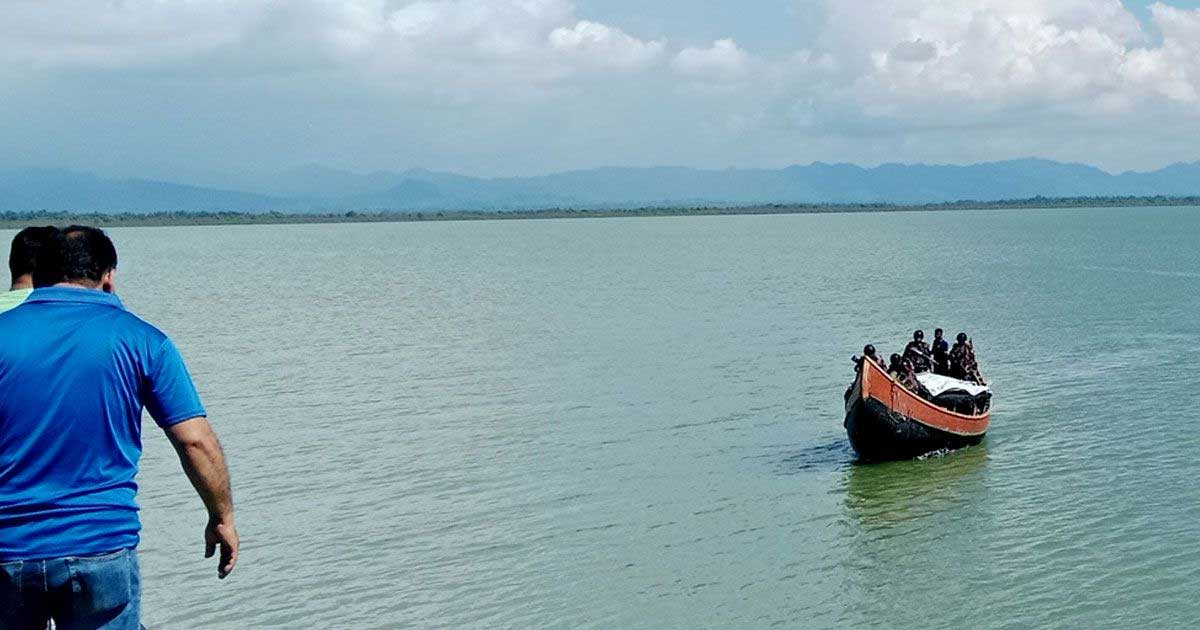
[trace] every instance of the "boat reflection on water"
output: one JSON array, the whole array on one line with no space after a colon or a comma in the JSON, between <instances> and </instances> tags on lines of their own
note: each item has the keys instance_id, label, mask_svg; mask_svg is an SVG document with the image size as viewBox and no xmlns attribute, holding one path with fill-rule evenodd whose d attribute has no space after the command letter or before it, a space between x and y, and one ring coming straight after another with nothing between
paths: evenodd
<instances>
[{"instance_id":1,"label":"boat reflection on water","mask_svg":"<svg viewBox=\"0 0 1200 630\"><path fill-rule=\"evenodd\" d=\"M849 609L855 612L851 627L878 628L922 628L933 611L948 621L939 627L955 628L979 626L977 596L996 575L985 569L995 563L993 541L997 525L988 496L988 453L986 440L982 444L939 456L876 464L854 464L845 471L844 495L848 573L841 587Z\"/></svg>"},{"instance_id":2,"label":"boat reflection on water","mask_svg":"<svg viewBox=\"0 0 1200 630\"><path fill-rule=\"evenodd\" d=\"M849 512L865 531L901 525L977 501L976 493L982 483L988 457L986 441L979 445L952 452L927 456L921 459L870 464L858 463L848 467L846 479L846 504Z\"/></svg>"}]
</instances>

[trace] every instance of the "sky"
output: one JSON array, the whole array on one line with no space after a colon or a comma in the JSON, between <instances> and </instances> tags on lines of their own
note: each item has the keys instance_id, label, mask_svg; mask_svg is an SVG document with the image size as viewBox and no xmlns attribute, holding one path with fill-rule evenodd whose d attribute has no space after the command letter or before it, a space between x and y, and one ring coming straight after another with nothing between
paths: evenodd
<instances>
[{"instance_id":1,"label":"sky","mask_svg":"<svg viewBox=\"0 0 1200 630\"><path fill-rule=\"evenodd\" d=\"M775 168L818 161L874 165L887 162L968 163L1033 156L1095 165L1110 171L1149 170L1200 156L1200 0L636 0L8 0L0 10L0 167L42 166L210 184L242 184L309 163L358 172L420 168L486 176L530 175L601 166L680 165L707 168Z\"/></svg>"}]
</instances>

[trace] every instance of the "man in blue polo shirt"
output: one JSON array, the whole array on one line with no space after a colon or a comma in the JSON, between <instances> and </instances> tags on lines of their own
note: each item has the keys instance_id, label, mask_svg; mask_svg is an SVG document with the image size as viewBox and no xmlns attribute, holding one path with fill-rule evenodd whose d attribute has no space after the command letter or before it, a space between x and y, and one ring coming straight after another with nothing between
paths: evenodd
<instances>
[{"instance_id":1,"label":"man in blue polo shirt","mask_svg":"<svg viewBox=\"0 0 1200 630\"><path fill-rule=\"evenodd\" d=\"M179 352L166 334L127 311L115 295L116 251L108 237L96 228L73 226L57 232L37 264L34 281L37 288L23 304L0 315L0 629L43 629L52 618L60 630L139 628L140 618L140 577L136 551L140 532L135 478L142 449L141 436L143 408L164 429L210 516L205 532L207 557L220 547L219 576L226 577L236 562L238 545L227 469L222 451Z\"/></svg>"}]
</instances>

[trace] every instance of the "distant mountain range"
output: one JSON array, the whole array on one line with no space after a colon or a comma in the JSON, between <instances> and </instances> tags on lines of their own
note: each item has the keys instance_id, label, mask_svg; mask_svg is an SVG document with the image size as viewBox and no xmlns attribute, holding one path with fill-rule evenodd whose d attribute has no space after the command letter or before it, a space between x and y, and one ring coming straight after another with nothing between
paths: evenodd
<instances>
[{"instance_id":1,"label":"distant mountain range","mask_svg":"<svg viewBox=\"0 0 1200 630\"><path fill-rule=\"evenodd\" d=\"M600 168L532 177L480 178L420 170L359 174L316 166L301 167L235 190L140 179L114 179L60 169L28 168L0 170L0 211L133 212L175 211L310 212L374 211L501 210L556 208L617 208L655 206L717 206L801 203L882 203L909 204L1056 197L1200 196L1200 162L1175 164L1156 171L1110 174L1095 167L1036 159L1024 159L962 166L885 164L871 169L848 164L815 163L776 170L762 169L705 170L677 167L633 168Z\"/></svg>"}]
</instances>

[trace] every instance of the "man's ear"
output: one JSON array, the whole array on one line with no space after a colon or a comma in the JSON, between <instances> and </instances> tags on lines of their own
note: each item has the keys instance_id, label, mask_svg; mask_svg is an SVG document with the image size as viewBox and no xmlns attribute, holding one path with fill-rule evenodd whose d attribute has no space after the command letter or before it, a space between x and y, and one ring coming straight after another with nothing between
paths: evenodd
<instances>
[{"instance_id":1,"label":"man's ear","mask_svg":"<svg viewBox=\"0 0 1200 630\"><path fill-rule=\"evenodd\" d=\"M107 293L114 294L116 293L115 277L116 273L116 269L114 268L106 272L101 278L100 285L101 290Z\"/></svg>"}]
</instances>

